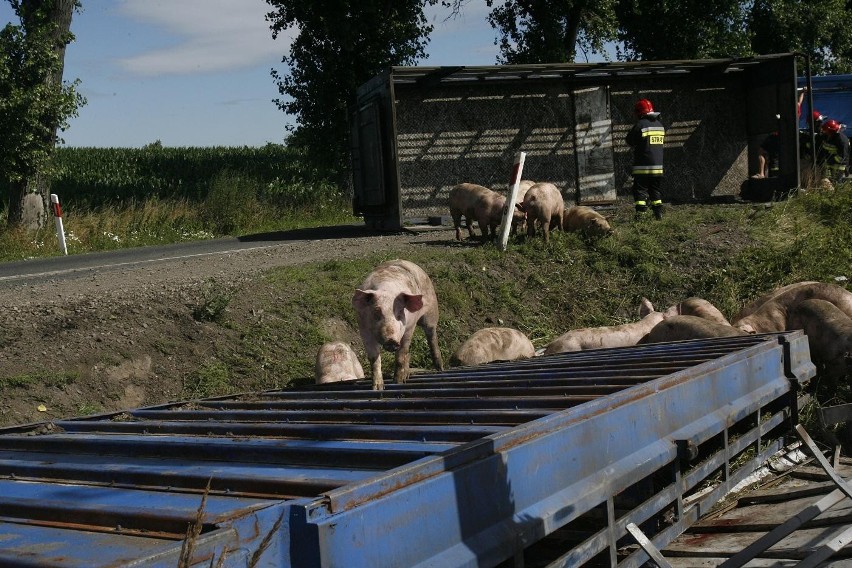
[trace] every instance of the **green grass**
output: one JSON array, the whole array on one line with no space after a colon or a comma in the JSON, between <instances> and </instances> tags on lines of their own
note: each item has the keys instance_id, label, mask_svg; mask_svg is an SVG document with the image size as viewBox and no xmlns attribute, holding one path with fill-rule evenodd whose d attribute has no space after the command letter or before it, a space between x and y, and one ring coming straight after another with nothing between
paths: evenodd
<instances>
[{"instance_id":1,"label":"green grass","mask_svg":"<svg viewBox=\"0 0 852 568\"><path fill-rule=\"evenodd\" d=\"M26 389L35 385L39 385L58 388L64 388L74 383L79 376L77 372L63 371L65 372L53 371L45 371L36 373L29 373L6 377L0 377L0 389Z\"/></svg>"},{"instance_id":2,"label":"green grass","mask_svg":"<svg viewBox=\"0 0 852 568\"><path fill-rule=\"evenodd\" d=\"M289 192L286 199L279 194L282 189L270 196L268 187L224 171L212 181L205 200L199 202L186 199L162 199L155 197L138 201L131 199L116 205L103 205L95 208L77 207L73 202L63 204L63 223L68 254L72 254L183 242L229 236L241 236L265 232L356 223L348 200L327 187L318 187L310 200L304 193L311 191L312 187L303 187ZM49 218L45 228L33 233L7 229L5 210L0 213L0 262L61 255L53 219Z\"/></svg>"},{"instance_id":3,"label":"green grass","mask_svg":"<svg viewBox=\"0 0 852 568\"><path fill-rule=\"evenodd\" d=\"M660 310L691 296L706 298L731 319L744 304L774 287L807 279L835 282L834 277L848 274L852 265L852 233L837 219L852 209L849 193L841 190L833 194L804 194L768 208L761 204L670 207L665 221L634 223L628 207L619 208L614 219L615 235L598 241L586 241L573 234L554 233L548 245L539 239L512 238L506 253L489 244L477 247L421 248L404 256L425 268L435 285L440 305L439 341L445 361L470 334L485 326L505 325L525 332L539 349L570 328L615 325L637 320L641 297L648 297ZM375 265L399 254L389 249L366 257L278 268L268 273L261 284L255 283L253 310L266 314L262 319L228 315L223 323L241 335L239 348L216 354L235 376L251 376L253 388L279 388L293 381L311 377L316 350L323 342L335 339L323 331L327 318L340 318L353 332L358 329L351 301L352 291ZM431 359L422 331L416 331L412 347L412 367L431 368ZM386 374L392 372L392 356L382 356Z\"/></svg>"}]
</instances>

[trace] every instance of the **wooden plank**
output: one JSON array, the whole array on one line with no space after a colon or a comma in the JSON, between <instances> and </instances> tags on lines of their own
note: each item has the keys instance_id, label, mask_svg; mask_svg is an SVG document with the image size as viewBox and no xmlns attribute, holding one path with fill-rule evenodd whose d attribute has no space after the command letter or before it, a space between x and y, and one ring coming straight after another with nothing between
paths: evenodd
<instances>
[{"instance_id":1,"label":"wooden plank","mask_svg":"<svg viewBox=\"0 0 852 568\"><path fill-rule=\"evenodd\" d=\"M681 557L726 557L735 555L763 535L758 532L749 533L725 533L685 534L668 545L662 552L666 558ZM823 544L843 533L848 527L842 525L811 529L800 529L757 556L764 558L801 560L811 554ZM846 546L836 554L836 558L852 558L852 547Z\"/></svg>"},{"instance_id":2,"label":"wooden plank","mask_svg":"<svg viewBox=\"0 0 852 568\"><path fill-rule=\"evenodd\" d=\"M715 518L699 521L690 528L690 532L743 532L768 531L777 526L782 524L819 500L822 495L798 499L793 499L786 502L758 504L735 508L728 511L722 516ZM852 501L845 499L819 515L816 519L808 521L804 526L809 527L846 523L852 523Z\"/></svg>"},{"instance_id":3,"label":"wooden plank","mask_svg":"<svg viewBox=\"0 0 852 568\"><path fill-rule=\"evenodd\" d=\"M721 557L706 558L686 557L675 557L666 559L672 568L717 568L727 558ZM772 559L755 559L744 565L744 568L792 568L798 565L799 560ZM849 568L849 559L839 559L829 561L820 565L820 568Z\"/></svg>"},{"instance_id":4,"label":"wooden plank","mask_svg":"<svg viewBox=\"0 0 852 568\"><path fill-rule=\"evenodd\" d=\"M738 498L740 505L763 503L770 503L802 498L810 496L817 496L826 494L835 489L836 485L831 481L823 481L817 482L798 479L790 479L780 486L756 490Z\"/></svg>"}]
</instances>

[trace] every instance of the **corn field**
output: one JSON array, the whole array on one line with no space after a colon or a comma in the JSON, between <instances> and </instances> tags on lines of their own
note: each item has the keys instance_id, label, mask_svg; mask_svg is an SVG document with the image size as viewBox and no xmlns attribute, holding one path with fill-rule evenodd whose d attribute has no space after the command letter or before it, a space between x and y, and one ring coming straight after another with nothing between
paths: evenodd
<instances>
[{"instance_id":1,"label":"corn field","mask_svg":"<svg viewBox=\"0 0 852 568\"><path fill-rule=\"evenodd\" d=\"M212 187L223 177L239 180L257 189L254 198L281 206L300 206L320 197L327 198L339 192L308 167L299 150L283 145L268 144L262 147L163 147L156 145L140 148L58 148L55 154L56 171L50 191L59 195L64 202L72 202L80 206L97 207L150 199L179 199L195 202L206 200Z\"/></svg>"}]
</instances>

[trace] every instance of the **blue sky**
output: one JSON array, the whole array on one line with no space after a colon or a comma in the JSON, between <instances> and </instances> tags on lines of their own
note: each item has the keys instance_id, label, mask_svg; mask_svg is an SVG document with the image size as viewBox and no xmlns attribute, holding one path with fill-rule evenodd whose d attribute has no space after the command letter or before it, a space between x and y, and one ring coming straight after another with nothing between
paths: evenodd
<instances>
[{"instance_id":1,"label":"blue sky","mask_svg":"<svg viewBox=\"0 0 852 568\"><path fill-rule=\"evenodd\" d=\"M66 50L65 80L81 79L80 91L89 100L62 136L68 146L139 147L158 140L167 146L256 146L283 141L289 118L271 101L280 97L269 70L287 71L280 60L289 47L289 36L273 40L264 16L270 9L264 0L82 0L83 10L72 18L72 31L77 39ZM469 0L461 17L446 22L446 13L435 7L427 12L435 27L428 49L429 57L419 65L490 65L496 61L495 31L487 24L485 0ZM0 0L0 26L8 22L18 23L6 0Z\"/></svg>"}]
</instances>

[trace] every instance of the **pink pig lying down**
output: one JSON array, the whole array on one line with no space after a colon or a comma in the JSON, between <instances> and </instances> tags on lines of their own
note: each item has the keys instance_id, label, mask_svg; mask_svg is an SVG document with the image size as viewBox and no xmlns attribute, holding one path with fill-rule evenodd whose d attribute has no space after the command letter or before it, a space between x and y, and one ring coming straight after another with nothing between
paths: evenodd
<instances>
[{"instance_id":1,"label":"pink pig lying down","mask_svg":"<svg viewBox=\"0 0 852 568\"><path fill-rule=\"evenodd\" d=\"M848 316L852 317L852 293L840 286L834 284L817 282L810 282L797 285L791 285L773 296L750 314L734 321L732 325L748 333L765 333L785 331L787 327L787 319L789 311L805 300L814 299L821 299L832 303Z\"/></svg>"},{"instance_id":2,"label":"pink pig lying down","mask_svg":"<svg viewBox=\"0 0 852 568\"><path fill-rule=\"evenodd\" d=\"M364 378L364 371L356 355L349 344L339 341L324 343L318 351L315 366L315 379L317 384L323 384Z\"/></svg>"},{"instance_id":3,"label":"pink pig lying down","mask_svg":"<svg viewBox=\"0 0 852 568\"><path fill-rule=\"evenodd\" d=\"M730 325L692 315L675 315L666 318L651 329L648 334L639 340L638 344L644 344L708 338L742 336L746 333Z\"/></svg>"},{"instance_id":4,"label":"pink pig lying down","mask_svg":"<svg viewBox=\"0 0 852 568\"><path fill-rule=\"evenodd\" d=\"M357 315L359 330L370 363L374 390L384 390L380 352L384 349L396 354L394 377L397 383L405 383L409 374L410 354L409 350L416 324L420 326L425 333L435 368L442 371L443 365L436 332L439 316L437 298L430 277L417 265L407 260L392 260L380 264L368 275L353 295L352 303Z\"/></svg>"},{"instance_id":5,"label":"pink pig lying down","mask_svg":"<svg viewBox=\"0 0 852 568\"><path fill-rule=\"evenodd\" d=\"M525 334L518 330L505 327L487 327L479 330L472 334L457 350L450 359L450 366L466 366L483 364L495 361L509 361L526 358L532 358L535 354L535 349L532 343Z\"/></svg>"},{"instance_id":6,"label":"pink pig lying down","mask_svg":"<svg viewBox=\"0 0 852 568\"><path fill-rule=\"evenodd\" d=\"M664 312L666 316L683 315L691 315L726 325L730 325L730 323L721 312L721 311L708 301L697 297L691 297L669 308Z\"/></svg>"},{"instance_id":7,"label":"pink pig lying down","mask_svg":"<svg viewBox=\"0 0 852 568\"><path fill-rule=\"evenodd\" d=\"M739 313L735 316L733 321L736 321L755 312L758 309L767 302L774 299L778 296L783 294L795 288L818 283L817 281L803 281L776 288L770 292L763 295L741 309Z\"/></svg>"},{"instance_id":8,"label":"pink pig lying down","mask_svg":"<svg viewBox=\"0 0 852 568\"><path fill-rule=\"evenodd\" d=\"M807 336L811 355L814 362L822 366L820 375L834 382L852 372L852 319L833 303L819 299L809 299L803 301L789 311L787 330L802 329Z\"/></svg>"},{"instance_id":9,"label":"pink pig lying down","mask_svg":"<svg viewBox=\"0 0 852 568\"><path fill-rule=\"evenodd\" d=\"M581 328L569 331L551 342L545 347L544 355L593 349L631 346L634 345L665 317L662 312L655 311L653 304L647 298L642 298L640 309L640 321L614 326L608 326Z\"/></svg>"}]
</instances>

